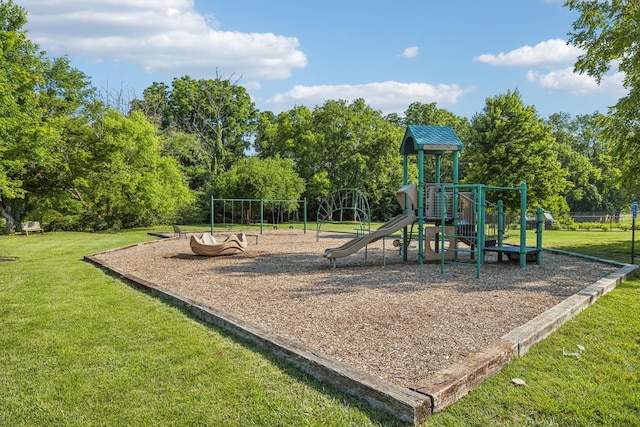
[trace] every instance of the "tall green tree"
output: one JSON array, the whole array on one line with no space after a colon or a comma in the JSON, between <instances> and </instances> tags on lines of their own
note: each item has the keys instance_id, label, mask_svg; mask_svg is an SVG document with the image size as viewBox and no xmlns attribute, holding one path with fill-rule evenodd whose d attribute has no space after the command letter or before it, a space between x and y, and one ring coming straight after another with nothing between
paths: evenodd
<instances>
[{"instance_id":1,"label":"tall green tree","mask_svg":"<svg viewBox=\"0 0 640 427\"><path fill-rule=\"evenodd\" d=\"M150 122L159 129L166 129L170 128L170 107L169 103L170 89L164 82L154 82L148 88L144 89L142 99L135 99L131 102L130 109L133 111L141 111Z\"/></svg>"},{"instance_id":2,"label":"tall green tree","mask_svg":"<svg viewBox=\"0 0 640 427\"><path fill-rule=\"evenodd\" d=\"M162 137L164 144L164 153L174 157L179 163L191 190L198 201L188 219L199 221L204 220L209 211L209 199L216 177L237 163L249 149L256 130L258 112L245 88L230 79L224 79L218 76L214 79L193 79L188 76L173 79L171 87L163 83L154 82L151 86L144 90L142 99L136 99L131 104L131 111L141 111L155 125Z\"/></svg>"},{"instance_id":3,"label":"tall green tree","mask_svg":"<svg viewBox=\"0 0 640 427\"><path fill-rule=\"evenodd\" d=\"M279 156L294 160L299 174L305 181L307 187L306 198L314 202L331 191L341 188L357 188L364 192L376 217L381 218L388 217L391 204L389 200L395 200L395 190L402 184L402 161L399 150L403 129L383 117L381 113L366 105L361 98L350 103L343 100L329 100L312 111L301 105L276 116L268 112L261 115L256 140L256 149L261 157Z\"/></svg>"},{"instance_id":4,"label":"tall green tree","mask_svg":"<svg viewBox=\"0 0 640 427\"><path fill-rule=\"evenodd\" d=\"M501 187L518 187L522 182L526 182L528 187L528 208L533 211L539 205L559 216L568 213L568 206L563 196L568 186L567 171L563 169L557 157L557 145L550 126L544 124L543 120L539 118L534 107L524 105L518 92L510 92L487 99L484 110L473 117L471 124L471 136L464 149L462 159L467 165L467 173L463 182L478 183ZM511 191L502 195L505 204L512 213L519 209L519 195Z\"/></svg>"},{"instance_id":5,"label":"tall green tree","mask_svg":"<svg viewBox=\"0 0 640 427\"><path fill-rule=\"evenodd\" d=\"M128 118L114 110L107 110L102 119L93 123L91 137L85 140L84 153L84 172L77 176L69 189L70 197L76 201L76 210L67 214L81 214L84 227L91 229L124 228L153 225L162 222L172 221L181 209L185 208L191 201L191 196L175 159L161 154L162 145L153 127L140 112L133 112Z\"/></svg>"},{"instance_id":6,"label":"tall green tree","mask_svg":"<svg viewBox=\"0 0 640 427\"><path fill-rule=\"evenodd\" d=\"M596 112L591 114L577 115L575 119L577 129L576 136L576 151L586 156L589 160L591 165L600 171L600 179L596 185L602 197L601 206L599 210L613 212L627 208L634 199L634 195L638 196L638 181L632 187L633 180L624 180L621 165L616 154L616 144L607 135L608 117Z\"/></svg>"},{"instance_id":7,"label":"tall green tree","mask_svg":"<svg viewBox=\"0 0 640 427\"><path fill-rule=\"evenodd\" d=\"M223 198L246 198L280 200L299 200L305 188L304 182L295 170L293 161L289 159L273 158L261 159L252 155L241 160L228 171L220 175L216 182L216 196Z\"/></svg>"},{"instance_id":8,"label":"tall green tree","mask_svg":"<svg viewBox=\"0 0 640 427\"><path fill-rule=\"evenodd\" d=\"M630 203L629 195L621 186L621 172L615 163L611 146L603 136L603 116L597 112L589 115L579 115L572 119L568 113L557 113L550 116L547 122L551 126L558 145L559 159L565 169L569 171L568 179L570 186L566 194L567 202L571 211L578 212L617 211Z\"/></svg>"},{"instance_id":9,"label":"tall green tree","mask_svg":"<svg viewBox=\"0 0 640 427\"><path fill-rule=\"evenodd\" d=\"M39 153L36 146L38 142L33 136L41 115L35 90L38 80L42 75L41 67L42 63L41 55L36 45L29 41L23 28L26 23L26 12L12 2L1 2L0 7L0 211L5 219L5 233L10 233L13 229L15 221L19 219L24 209L24 199L27 192L24 186L24 180L28 178L28 166L38 161Z\"/></svg>"},{"instance_id":10,"label":"tall green tree","mask_svg":"<svg viewBox=\"0 0 640 427\"><path fill-rule=\"evenodd\" d=\"M574 67L577 72L585 73L595 78L599 84L613 67L624 74L623 85L628 91L627 95L620 98L610 110L605 126L605 136L615 144L616 152L622 171L622 176L627 186L638 187L638 176L637 171L640 167L640 117L637 113L640 109L640 36L640 3L635 0L589 0L566 0L564 5L570 9L579 12L580 15L573 24L573 30L568 41L585 52L579 57Z\"/></svg>"},{"instance_id":11,"label":"tall green tree","mask_svg":"<svg viewBox=\"0 0 640 427\"><path fill-rule=\"evenodd\" d=\"M26 12L10 1L0 3L0 211L5 220L5 233L10 233L18 222L28 214L33 205L31 199L54 198L63 195L66 182L73 173L73 153L86 124L99 107L95 101L94 92L86 75L71 67L67 58L49 59L27 37L23 28L26 23Z\"/></svg>"},{"instance_id":12,"label":"tall green tree","mask_svg":"<svg viewBox=\"0 0 640 427\"><path fill-rule=\"evenodd\" d=\"M424 104L417 102L411 103L405 112L404 125L421 125L448 126L452 127L456 133L463 141L467 139L470 131L470 126L469 121L465 118L460 117L445 109L438 108L436 103Z\"/></svg>"},{"instance_id":13,"label":"tall green tree","mask_svg":"<svg viewBox=\"0 0 640 427\"><path fill-rule=\"evenodd\" d=\"M602 178L600 170L591 164L590 159L579 150L578 131L577 121L571 119L570 115L566 113L555 113L550 116L547 122L552 128L553 133L558 145L558 159L565 169L569 172L567 177L569 187L566 193L566 199L571 212L589 212L601 209L602 201L602 195L597 187Z\"/></svg>"},{"instance_id":14,"label":"tall green tree","mask_svg":"<svg viewBox=\"0 0 640 427\"><path fill-rule=\"evenodd\" d=\"M164 131L172 133L179 132L197 136L200 146L200 152L206 155L206 167L210 172L212 178L229 168L245 155L245 151L250 148L251 138L255 132L257 120L257 110L245 88L228 79L217 77L213 79L194 79L188 76L173 79L171 88L164 84L156 82L143 92L143 99L132 101L132 109L142 111L150 121Z\"/></svg>"},{"instance_id":15,"label":"tall green tree","mask_svg":"<svg viewBox=\"0 0 640 427\"><path fill-rule=\"evenodd\" d=\"M260 158L280 157L293 160L298 174L305 180L306 186L305 196L311 201L321 195L330 193L332 186L326 168L323 147L323 136L316 128L312 111L304 106L296 106L289 111L280 113L277 117L270 111L260 113L257 134L255 142L256 150Z\"/></svg>"}]
</instances>

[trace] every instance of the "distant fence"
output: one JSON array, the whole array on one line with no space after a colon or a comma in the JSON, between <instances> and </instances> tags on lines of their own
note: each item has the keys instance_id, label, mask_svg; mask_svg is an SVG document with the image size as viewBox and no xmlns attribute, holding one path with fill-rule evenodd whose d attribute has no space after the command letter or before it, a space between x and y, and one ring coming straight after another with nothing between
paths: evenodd
<instances>
[{"instance_id":1,"label":"distant fence","mask_svg":"<svg viewBox=\"0 0 640 427\"><path fill-rule=\"evenodd\" d=\"M570 212L569 214L573 220L577 223L617 223L632 220L632 213L623 213L601 212Z\"/></svg>"}]
</instances>

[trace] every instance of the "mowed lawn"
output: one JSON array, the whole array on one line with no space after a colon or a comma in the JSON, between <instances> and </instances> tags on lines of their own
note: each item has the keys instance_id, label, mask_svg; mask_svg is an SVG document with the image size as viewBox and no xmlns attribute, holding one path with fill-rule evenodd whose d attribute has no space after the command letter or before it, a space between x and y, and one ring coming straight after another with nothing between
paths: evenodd
<instances>
[{"instance_id":1,"label":"mowed lawn","mask_svg":"<svg viewBox=\"0 0 640 427\"><path fill-rule=\"evenodd\" d=\"M244 341L198 321L178 309L133 289L82 260L83 255L152 239L144 229L114 233L47 233L43 235L0 236L0 426L70 425L75 426L175 426L391 426L403 424L344 395ZM640 280L628 280L532 350L451 407L429 419L425 425L640 425ZM545 232L544 245L629 262L631 232L551 232ZM584 348L579 359L562 353L577 351L578 345ZM527 386L516 386L511 380L516 377L524 380Z\"/></svg>"}]
</instances>

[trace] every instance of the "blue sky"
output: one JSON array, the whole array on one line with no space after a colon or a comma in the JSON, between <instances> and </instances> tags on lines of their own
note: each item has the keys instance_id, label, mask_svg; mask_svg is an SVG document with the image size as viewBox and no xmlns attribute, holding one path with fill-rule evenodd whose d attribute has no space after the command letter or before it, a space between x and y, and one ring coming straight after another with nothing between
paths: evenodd
<instances>
[{"instance_id":1,"label":"blue sky","mask_svg":"<svg viewBox=\"0 0 640 427\"><path fill-rule=\"evenodd\" d=\"M75 67L85 72L101 92L116 91L127 97L141 96L143 90L155 81L171 84L173 78L188 75L194 78L231 78L246 87L259 110L286 111L297 105L305 105L312 109L326 100L364 98L368 105L385 113L403 113L412 102L437 103L438 107L468 118L481 111L487 98L518 89L526 105L534 105L542 118L560 111L573 115L603 112L625 94L620 73L612 72L598 87L593 79L573 73L572 67L580 51L566 44L576 14L563 7L561 0L410 0L396 3L371 0L326 0L322 2L243 0L16 0L17 4L27 9L29 37L51 56L67 56Z\"/></svg>"}]
</instances>

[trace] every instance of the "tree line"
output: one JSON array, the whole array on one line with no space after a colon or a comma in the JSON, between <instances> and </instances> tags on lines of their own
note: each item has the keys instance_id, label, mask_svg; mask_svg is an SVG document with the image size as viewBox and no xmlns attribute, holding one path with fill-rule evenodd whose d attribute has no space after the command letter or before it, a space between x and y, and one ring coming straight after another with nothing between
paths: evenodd
<instances>
[{"instance_id":1,"label":"tree line","mask_svg":"<svg viewBox=\"0 0 640 427\"><path fill-rule=\"evenodd\" d=\"M569 211L617 211L625 209L638 194L635 176L635 151L633 123L626 125L623 143L614 130L622 120L598 113L573 117L563 112L540 118L534 106L526 105L517 89L488 99L483 109L468 120L432 104L412 103L402 115L385 115L367 105L365 100L328 100L312 109L300 105L279 114L258 110L245 89L233 78L194 79L188 76L174 78L170 85L157 81L120 109L101 100L89 77L71 66L67 58L51 58L26 36L26 11L11 1L0 2L0 208L6 233L11 233L25 219L41 221L49 230L97 230L125 228L175 222L196 223L208 221L210 197L294 200L308 199L310 218L323 196L338 188L359 188L368 199L375 220L385 220L399 210L394 193L402 185L403 161L398 149L407 125L451 125L464 143L459 162L461 182L511 187L528 182L530 209L541 206L567 221ZM452 162L444 156L443 176L451 176ZM518 202L506 196L507 207L515 208ZM417 175L414 164L410 174L414 183Z\"/></svg>"}]
</instances>

